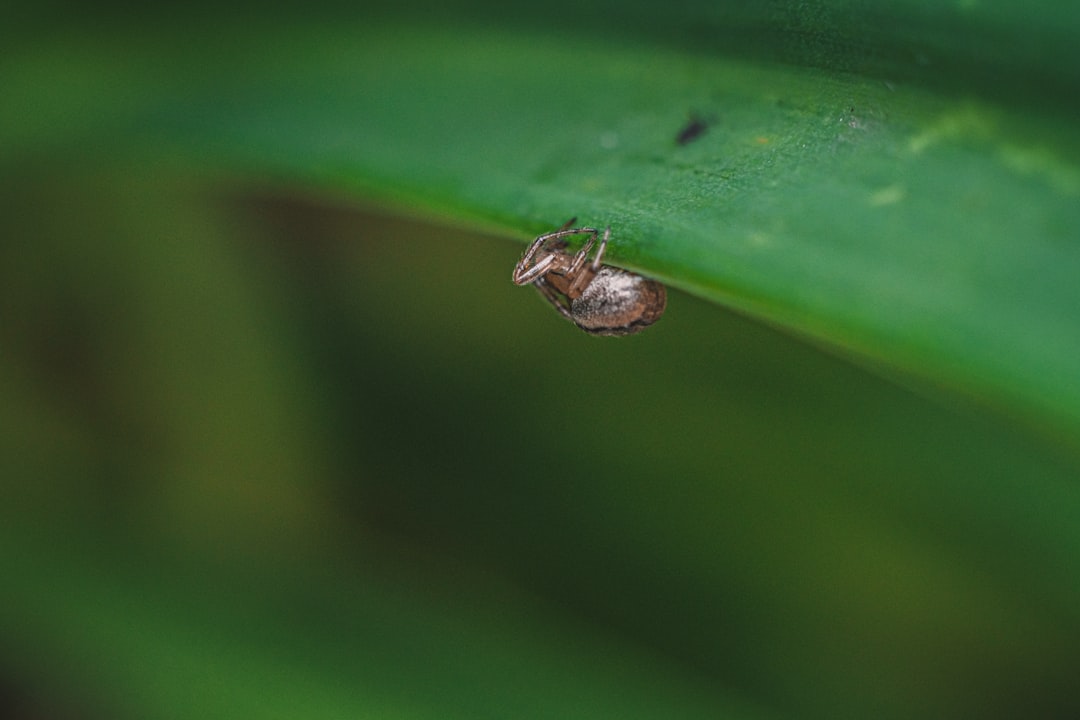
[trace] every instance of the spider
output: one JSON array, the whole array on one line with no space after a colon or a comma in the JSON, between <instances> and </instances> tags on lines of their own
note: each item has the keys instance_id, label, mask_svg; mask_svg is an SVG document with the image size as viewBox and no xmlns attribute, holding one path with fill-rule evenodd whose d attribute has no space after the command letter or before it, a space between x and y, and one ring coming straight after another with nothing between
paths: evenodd
<instances>
[{"instance_id":1,"label":"spider","mask_svg":"<svg viewBox=\"0 0 1080 720\"><path fill-rule=\"evenodd\" d=\"M599 229L586 227L572 228L577 218L573 218L560 229L537 237L525 252L515 267L512 277L516 285L533 284L544 298L566 318L589 334L616 336L637 333L660 318L666 308L666 290L662 284L626 270L601 264L611 232L610 226L605 229L593 260L588 263L588 255L599 235ZM565 250L568 238L579 235L589 236L582 248L573 256Z\"/></svg>"}]
</instances>

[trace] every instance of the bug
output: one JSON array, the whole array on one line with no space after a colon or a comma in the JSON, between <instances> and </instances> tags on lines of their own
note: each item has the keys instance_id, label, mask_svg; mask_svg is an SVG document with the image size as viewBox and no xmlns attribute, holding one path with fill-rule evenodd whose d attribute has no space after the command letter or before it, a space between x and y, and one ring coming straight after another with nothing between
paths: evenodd
<instances>
[{"instance_id":1,"label":"bug","mask_svg":"<svg viewBox=\"0 0 1080 720\"><path fill-rule=\"evenodd\" d=\"M606 228L591 263L588 257L600 234L599 229L587 227L573 228L575 217L558 230L538 236L530 245L515 266L512 276L513 282L518 285L532 284L549 303L565 317L587 333L611 336L634 334L657 321L666 308L666 290L662 284L626 270L601 264L611 233L610 226ZM584 235L588 239L577 253L571 254L566 250L569 238Z\"/></svg>"}]
</instances>

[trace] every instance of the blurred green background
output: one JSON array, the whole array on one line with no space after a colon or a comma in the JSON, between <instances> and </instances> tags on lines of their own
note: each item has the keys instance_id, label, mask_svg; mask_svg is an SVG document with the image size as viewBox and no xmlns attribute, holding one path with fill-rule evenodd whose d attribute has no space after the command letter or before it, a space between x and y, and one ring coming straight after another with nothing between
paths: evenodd
<instances>
[{"instance_id":1,"label":"blurred green background","mask_svg":"<svg viewBox=\"0 0 1080 720\"><path fill-rule=\"evenodd\" d=\"M101 97L73 76L50 107L5 107L0 165L0 716L20 718L427 718L1076 717L1080 710L1080 460L1075 439L1014 418L988 402L894 374L887 380L843 356L673 289L666 318L639 336L619 340L586 337L508 276L522 246L443 216L422 220L421 207L370 205L344 183L332 188L148 141L140 128L68 110L98 103L116 113L155 94L152 83ZM115 6L95 22L126 38L169 21L168 12ZM90 12L41 10L34 22L78 44ZM34 56L34 43L8 26L14 65ZM187 113L186 97L177 96L163 106ZM601 23L602 9L583 9L580 17ZM259 16L278 33L284 20ZM650 17L635 4L625 17ZM180 68L198 80L208 69Z\"/></svg>"}]
</instances>

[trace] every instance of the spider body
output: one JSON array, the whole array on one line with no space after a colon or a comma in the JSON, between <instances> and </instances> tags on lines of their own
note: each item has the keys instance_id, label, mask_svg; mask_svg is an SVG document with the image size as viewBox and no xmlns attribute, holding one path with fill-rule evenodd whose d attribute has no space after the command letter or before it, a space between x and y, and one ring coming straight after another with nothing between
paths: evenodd
<instances>
[{"instance_id":1,"label":"spider body","mask_svg":"<svg viewBox=\"0 0 1080 720\"><path fill-rule=\"evenodd\" d=\"M660 318L666 306L666 290L662 284L626 270L601 264L610 234L610 226L606 229L592 261L587 260L599 234L596 228L570 228L576 217L560 229L536 238L515 266L512 280L519 285L533 284L548 302L566 318L586 332L596 335L625 335L637 333ZM572 255L566 251L567 238L585 234L588 238L580 250Z\"/></svg>"}]
</instances>

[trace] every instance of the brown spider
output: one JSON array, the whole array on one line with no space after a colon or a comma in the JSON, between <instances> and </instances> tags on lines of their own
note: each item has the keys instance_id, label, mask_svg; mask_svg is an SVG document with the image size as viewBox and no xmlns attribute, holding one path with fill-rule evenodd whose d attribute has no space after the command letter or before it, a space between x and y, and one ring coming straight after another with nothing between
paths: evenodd
<instances>
[{"instance_id":1,"label":"brown spider","mask_svg":"<svg viewBox=\"0 0 1080 720\"><path fill-rule=\"evenodd\" d=\"M626 270L600 264L611 233L610 227L606 228L594 258L588 263L588 255L599 235L599 230L594 228L570 228L577 218L573 218L560 229L537 237L522 256L513 271L513 281L519 285L533 284L544 298L566 318L588 333L598 335L626 335L636 333L658 320L666 308L666 290L662 284ZM566 252L567 238L585 234L589 237L576 255Z\"/></svg>"}]
</instances>

